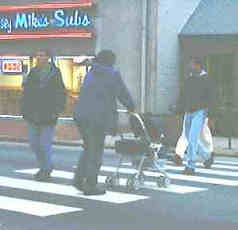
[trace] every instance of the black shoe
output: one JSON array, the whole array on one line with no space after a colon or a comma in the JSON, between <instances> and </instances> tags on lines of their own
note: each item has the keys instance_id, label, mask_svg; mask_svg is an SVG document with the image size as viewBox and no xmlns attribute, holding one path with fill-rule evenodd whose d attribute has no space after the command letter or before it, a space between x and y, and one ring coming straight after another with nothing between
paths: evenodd
<instances>
[{"instance_id":1,"label":"black shoe","mask_svg":"<svg viewBox=\"0 0 238 230\"><path fill-rule=\"evenodd\" d=\"M97 186L93 187L88 187L86 185L83 191L84 195L88 196L91 195L102 195L106 193L106 190Z\"/></svg>"},{"instance_id":2,"label":"black shoe","mask_svg":"<svg viewBox=\"0 0 238 230\"><path fill-rule=\"evenodd\" d=\"M178 166L182 166L183 165L183 161L181 157L177 154L175 154L173 160L177 167Z\"/></svg>"},{"instance_id":3,"label":"black shoe","mask_svg":"<svg viewBox=\"0 0 238 230\"><path fill-rule=\"evenodd\" d=\"M84 190L83 184L74 183L72 184L77 190L82 191Z\"/></svg>"},{"instance_id":4,"label":"black shoe","mask_svg":"<svg viewBox=\"0 0 238 230\"><path fill-rule=\"evenodd\" d=\"M214 162L214 153L212 152L210 159L209 159L205 161L204 162L203 164L205 168L210 169L212 165Z\"/></svg>"},{"instance_id":5,"label":"black shoe","mask_svg":"<svg viewBox=\"0 0 238 230\"><path fill-rule=\"evenodd\" d=\"M190 168L186 167L183 172L184 175L188 175L193 176L195 175L195 169Z\"/></svg>"},{"instance_id":6,"label":"black shoe","mask_svg":"<svg viewBox=\"0 0 238 230\"><path fill-rule=\"evenodd\" d=\"M78 179L74 178L73 183L72 185L78 190L83 191L85 186L86 181L85 180L84 178L76 178Z\"/></svg>"},{"instance_id":7,"label":"black shoe","mask_svg":"<svg viewBox=\"0 0 238 230\"><path fill-rule=\"evenodd\" d=\"M50 179L51 175L50 175L52 171L53 170L47 171L41 169L34 175L34 179L38 181L48 181Z\"/></svg>"}]
</instances>

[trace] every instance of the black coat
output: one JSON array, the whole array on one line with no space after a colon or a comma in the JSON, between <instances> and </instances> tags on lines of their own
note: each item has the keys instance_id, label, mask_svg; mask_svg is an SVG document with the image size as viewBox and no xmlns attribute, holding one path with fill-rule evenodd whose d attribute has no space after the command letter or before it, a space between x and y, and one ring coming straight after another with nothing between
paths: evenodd
<instances>
[{"instance_id":1,"label":"black coat","mask_svg":"<svg viewBox=\"0 0 238 230\"><path fill-rule=\"evenodd\" d=\"M180 112L186 112L190 113L201 109L207 109L209 110L214 106L215 102L215 87L213 81L207 76L206 72L202 72L199 76L189 76L185 81L184 87L178 104L178 109L176 109Z\"/></svg>"},{"instance_id":2,"label":"black coat","mask_svg":"<svg viewBox=\"0 0 238 230\"><path fill-rule=\"evenodd\" d=\"M37 125L46 125L55 124L57 120L58 114L64 111L64 107L66 98L65 89L61 74L59 69L55 67L52 67L48 79L42 87L40 80L40 74L37 68L32 69L27 77L27 80L23 84L24 91L21 103L21 109L24 119L29 122L33 123Z\"/></svg>"}]
</instances>

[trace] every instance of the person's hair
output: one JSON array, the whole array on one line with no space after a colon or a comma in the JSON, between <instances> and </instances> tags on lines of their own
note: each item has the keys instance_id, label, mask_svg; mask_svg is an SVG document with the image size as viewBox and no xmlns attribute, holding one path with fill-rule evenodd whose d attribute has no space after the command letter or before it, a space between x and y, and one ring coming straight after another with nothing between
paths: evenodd
<instances>
[{"instance_id":1,"label":"person's hair","mask_svg":"<svg viewBox=\"0 0 238 230\"><path fill-rule=\"evenodd\" d=\"M42 48L40 48L35 51L35 55L40 52L42 52L46 54L46 56L50 57L51 55L50 51L48 49Z\"/></svg>"},{"instance_id":2,"label":"person's hair","mask_svg":"<svg viewBox=\"0 0 238 230\"><path fill-rule=\"evenodd\" d=\"M116 60L116 55L110 50L103 50L99 52L96 57L96 62L102 64L110 66L113 66L115 64Z\"/></svg>"}]
</instances>

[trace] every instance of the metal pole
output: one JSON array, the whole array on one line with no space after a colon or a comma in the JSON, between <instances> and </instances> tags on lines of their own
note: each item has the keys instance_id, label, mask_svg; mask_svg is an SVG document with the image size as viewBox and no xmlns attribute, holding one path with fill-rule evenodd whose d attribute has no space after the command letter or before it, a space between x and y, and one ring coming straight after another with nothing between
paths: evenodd
<instances>
[{"instance_id":1,"label":"metal pole","mask_svg":"<svg viewBox=\"0 0 238 230\"><path fill-rule=\"evenodd\" d=\"M232 149L231 142L231 137L228 137L228 149L231 150Z\"/></svg>"},{"instance_id":2,"label":"metal pole","mask_svg":"<svg viewBox=\"0 0 238 230\"><path fill-rule=\"evenodd\" d=\"M147 34L147 8L148 4L147 0L143 0L142 9L142 42L141 61L141 112L144 113L145 111L145 106L146 88L146 52L147 54L146 44L147 38L146 40Z\"/></svg>"}]
</instances>

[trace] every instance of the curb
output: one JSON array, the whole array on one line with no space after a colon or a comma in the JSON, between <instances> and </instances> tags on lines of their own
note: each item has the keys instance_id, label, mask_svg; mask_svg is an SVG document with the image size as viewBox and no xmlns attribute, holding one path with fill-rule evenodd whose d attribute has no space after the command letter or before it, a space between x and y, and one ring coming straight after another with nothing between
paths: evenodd
<instances>
[{"instance_id":1,"label":"curb","mask_svg":"<svg viewBox=\"0 0 238 230\"><path fill-rule=\"evenodd\" d=\"M72 147L76 147L81 146L83 145L82 141L58 141L58 140L53 142L53 145L59 146ZM0 137L0 143L6 142L10 144L28 144L28 140L16 138ZM217 149L218 151L219 152L214 152L215 157L216 156L223 157L238 157L238 152L234 150L234 152L226 152L226 151L221 149ZM114 149L114 145L112 144L106 143L105 145L105 149L115 150Z\"/></svg>"}]
</instances>

